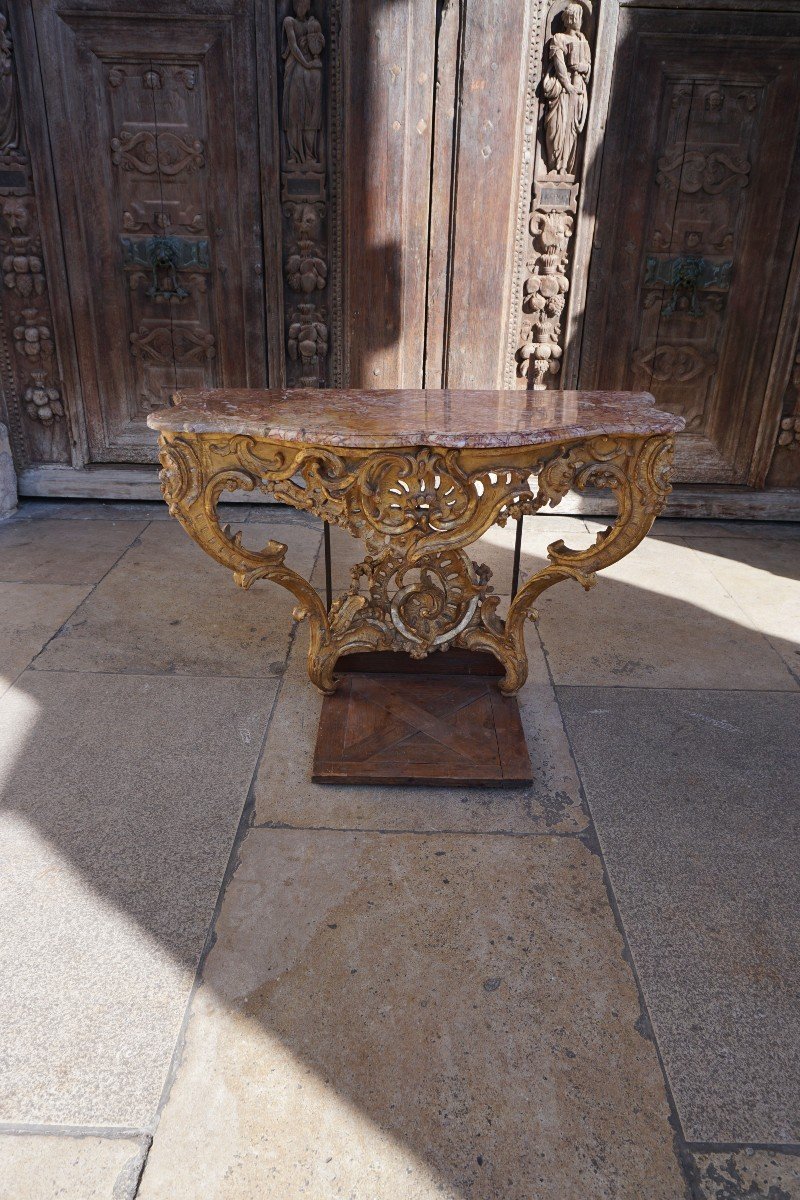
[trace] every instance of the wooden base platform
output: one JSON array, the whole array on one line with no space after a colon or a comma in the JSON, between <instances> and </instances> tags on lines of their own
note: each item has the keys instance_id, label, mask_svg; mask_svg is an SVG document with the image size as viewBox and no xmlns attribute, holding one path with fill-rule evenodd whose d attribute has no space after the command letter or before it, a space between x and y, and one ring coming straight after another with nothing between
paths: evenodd
<instances>
[{"instance_id":1,"label":"wooden base platform","mask_svg":"<svg viewBox=\"0 0 800 1200\"><path fill-rule=\"evenodd\" d=\"M341 659L337 669L345 676L336 694L324 698L316 743L312 777L315 782L339 782L441 786L521 786L532 781L532 770L516 699L501 695L496 681L502 670L491 656L448 651L418 662L405 655L384 654L352 655Z\"/></svg>"}]
</instances>

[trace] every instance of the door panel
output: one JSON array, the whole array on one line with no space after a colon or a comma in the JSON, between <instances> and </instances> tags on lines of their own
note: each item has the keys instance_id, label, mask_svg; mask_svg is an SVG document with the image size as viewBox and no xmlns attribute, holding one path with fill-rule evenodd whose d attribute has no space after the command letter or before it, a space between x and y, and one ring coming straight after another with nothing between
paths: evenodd
<instances>
[{"instance_id":1,"label":"door panel","mask_svg":"<svg viewBox=\"0 0 800 1200\"><path fill-rule=\"evenodd\" d=\"M422 387L426 325L425 315L436 38L436 5L428 0L407 0L402 4L375 4L373 0L351 0L347 8L347 84L344 95L342 184L344 201L343 242L345 377L351 387Z\"/></svg>"},{"instance_id":2,"label":"door panel","mask_svg":"<svg viewBox=\"0 0 800 1200\"><path fill-rule=\"evenodd\" d=\"M79 6L37 0L35 10L40 52L60 69L43 73L91 454L93 461L151 461L156 457L154 436L144 425L148 412L167 403L171 392L181 386L265 386L266 370L252 12L241 0L221 0L204 16L191 17L160 4L139 4L135 16L113 0Z\"/></svg>"},{"instance_id":3,"label":"door panel","mask_svg":"<svg viewBox=\"0 0 800 1200\"><path fill-rule=\"evenodd\" d=\"M594 252L591 263L580 377L581 387L650 389L661 405L686 417L687 430L680 440L676 474L682 480L722 483L755 483L758 428L798 219L797 133L800 110L800 19L796 17L700 13L627 11L621 14L614 89L605 145Z\"/></svg>"}]
</instances>

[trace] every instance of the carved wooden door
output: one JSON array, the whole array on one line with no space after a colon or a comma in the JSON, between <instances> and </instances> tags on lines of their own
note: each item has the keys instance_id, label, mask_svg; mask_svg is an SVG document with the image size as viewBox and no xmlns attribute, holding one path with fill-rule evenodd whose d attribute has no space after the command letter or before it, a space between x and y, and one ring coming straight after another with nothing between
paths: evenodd
<instances>
[{"instance_id":1,"label":"carved wooden door","mask_svg":"<svg viewBox=\"0 0 800 1200\"><path fill-rule=\"evenodd\" d=\"M259 187L253 17L251 0L221 0L201 5L145 0L133 5L115 0L33 0L40 59L51 66L43 76L90 455L92 461L153 461L157 452L145 422L148 411L163 406L176 386L264 386L267 380Z\"/></svg>"},{"instance_id":2,"label":"carved wooden door","mask_svg":"<svg viewBox=\"0 0 800 1200\"><path fill-rule=\"evenodd\" d=\"M797 227L800 192L796 152L800 111L800 16L649 11L633 9L621 12L615 78L605 146L580 369L581 387L648 388L662 406L685 415L688 427L679 444L677 477L689 481L760 484L767 470L770 448L759 426Z\"/></svg>"}]
</instances>

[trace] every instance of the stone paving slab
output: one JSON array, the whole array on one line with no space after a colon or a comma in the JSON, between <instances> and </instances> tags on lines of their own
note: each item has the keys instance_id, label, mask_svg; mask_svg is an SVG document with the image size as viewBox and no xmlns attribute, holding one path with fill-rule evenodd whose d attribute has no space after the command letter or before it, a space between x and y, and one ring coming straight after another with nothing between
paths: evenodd
<instances>
[{"instance_id":1,"label":"stone paving slab","mask_svg":"<svg viewBox=\"0 0 800 1200\"><path fill-rule=\"evenodd\" d=\"M14 522L42 519L73 520L173 520L165 501L126 501L78 499L53 500L28 498L20 500L19 510L11 518ZM273 519L277 510L282 514L296 511L268 499L265 503L223 502L217 507L221 517L234 523L244 522L253 519L260 520L264 514L269 514L268 519Z\"/></svg>"},{"instance_id":2,"label":"stone paving slab","mask_svg":"<svg viewBox=\"0 0 800 1200\"><path fill-rule=\"evenodd\" d=\"M146 1142L125 1138L77 1137L46 1135L0 1134L0 1200L134 1200L146 1150Z\"/></svg>"},{"instance_id":3,"label":"stone paving slab","mask_svg":"<svg viewBox=\"0 0 800 1200\"><path fill-rule=\"evenodd\" d=\"M296 601L283 587L262 580L246 591L236 586L231 572L207 556L175 521L153 523L35 662L36 669L71 671L159 673L194 675L269 677L283 672L294 625L292 614ZM290 548L286 561L308 578L321 541L321 531L296 524L272 522L252 525L245 545L264 545L272 538L286 542ZM76 527L89 544L96 530L105 528L101 522L86 522ZM76 528L75 523L62 522L58 528Z\"/></svg>"},{"instance_id":4,"label":"stone paving slab","mask_svg":"<svg viewBox=\"0 0 800 1200\"><path fill-rule=\"evenodd\" d=\"M56 632L85 597L92 585L30 584L0 583L0 696Z\"/></svg>"},{"instance_id":5,"label":"stone paving slab","mask_svg":"<svg viewBox=\"0 0 800 1200\"><path fill-rule=\"evenodd\" d=\"M562 582L543 594L538 605L540 616L538 626L555 684L655 688L684 687L797 690L798 684L778 654L711 570L706 555L697 553L681 539L647 538L626 558L598 574L596 585L587 592L571 581ZM538 548L542 564L545 560L545 546Z\"/></svg>"},{"instance_id":6,"label":"stone paving slab","mask_svg":"<svg viewBox=\"0 0 800 1200\"><path fill-rule=\"evenodd\" d=\"M38 520L91 520L114 521L127 520L148 521L169 515L167 505L162 501L126 501L78 499L26 499L21 501L19 509L14 518L15 522L28 522Z\"/></svg>"},{"instance_id":7,"label":"stone paving slab","mask_svg":"<svg viewBox=\"0 0 800 1200\"><path fill-rule=\"evenodd\" d=\"M794 675L800 682L800 540L793 538L743 539L727 538L687 539L688 543L741 608L750 626L763 633Z\"/></svg>"},{"instance_id":8,"label":"stone paving slab","mask_svg":"<svg viewBox=\"0 0 800 1200\"><path fill-rule=\"evenodd\" d=\"M733 520L691 519L672 519L668 517L661 517L655 521L649 536L722 537L734 537L752 540L775 537L782 539L800 537L800 522L737 521ZM608 520L586 517L586 524L591 529L601 529L609 524Z\"/></svg>"},{"instance_id":9,"label":"stone paving slab","mask_svg":"<svg viewBox=\"0 0 800 1200\"><path fill-rule=\"evenodd\" d=\"M692 1200L800 1200L800 1156L783 1154L760 1150L746 1149L742 1150L690 1155L690 1175L692 1179Z\"/></svg>"},{"instance_id":10,"label":"stone paving slab","mask_svg":"<svg viewBox=\"0 0 800 1200\"><path fill-rule=\"evenodd\" d=\"M236 876L228 887L200 992L194 998L184 1051L142 1179L138 1200L196 1200L201 1179L203 1200L261 1200L262 1196L371 1200L563 1200L567 1197L624 1200L685 1200L684 1184L674 1151L663 1082L653 1045L637 1031L640 1013L636 990L608 904L599 861L578 839L393 835L255 829L246 835Z\"/></svg>"},{"instance_id":11,"label":"stone paving slab","mask_svg":"<svg viewBox=\"0 0 800 1200\"><path fill-rule=\"evenodd\" d=\"M97 583L147 526L145 521L107 521L94 523L89 536L80 524L44 519L33 523L13 519L0 525L0 581L76 585Z\"/></svg>"},{"instance_id":12,"label":"stone paving slab","mask_svg":"<svg viewBox=\"0 0 800 1200\"><path fill-rule=\"evenodd\" d=\"M273 700L276 684L261 680L220 680L26 672L0 701L0 770L3 780L0 845L0 1043L4 1048L0 1095L0 1122L146 1128L152 1122L179 1031L196 965L205 940Z\"/></svg>"},{"instance_id":13,"label":"stone paving slab","mask_svg":"<svg viewBox=\"0 0 800 1200\"><path fill-rule=\"evenodd\" d=\"M800 1047L796 1005L800 988L800 929L797 881L800 876L800 810L797 805L800 774L800 694L626 689L560 688L559 700L686 1138L691 1142L793 1144L800 1142Z\"/></svg>"},{"instance_id":14,"label":"stone paving slab","mask_svg":"<svg viewBox=\"0 0 800 1200\"><path fill-rule=\"evenodd\" d=\"M306 667L307 631L301 626L283 679L255 786L254 823L352 829L542 832L577 832L589 823L581 801L580 788L563 726L535 630L527 631L530 677L518 697L534 774L533 784L522 788L430 788L311 783L311 769L322 698L309 682Z\"/></svg>"}]
</instances>

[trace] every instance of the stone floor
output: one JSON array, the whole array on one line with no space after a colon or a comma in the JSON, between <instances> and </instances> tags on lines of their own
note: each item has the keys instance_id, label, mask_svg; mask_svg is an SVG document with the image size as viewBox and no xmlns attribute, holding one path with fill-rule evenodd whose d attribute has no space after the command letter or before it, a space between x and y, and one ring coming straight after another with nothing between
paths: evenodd
<instances>
[{"instance_id":1,"label":"stone floor","mask_svg":"<svg viewBox=\"0 0 800 1200\"><path fill-rule=\"evenodd\" d=\"M566 583L543 597L539 624L529 628L530 678L520 698L536 782L516 791L320 787L310 784L310 761L320 701L304 677L305 629L293 627L290 597L266 584L242 593L157 505L30 501L0 530L0 1200L292 1200L296 1197L359 1200L792 1200L800 1197L800 935L798 928L800 728L800 525L665 521L588 595ZM291 562L322 587L320 524L279 507L232 506L247 542L288 541ZM536 570L550 540L587 544L598 522L554 516L527 522L522 570ZM477 555L495 568L499 591L508 590L511 532L495 530ZM353 548L334 533L335 580L345 582Z\"/></svg>"}]
</instances>

